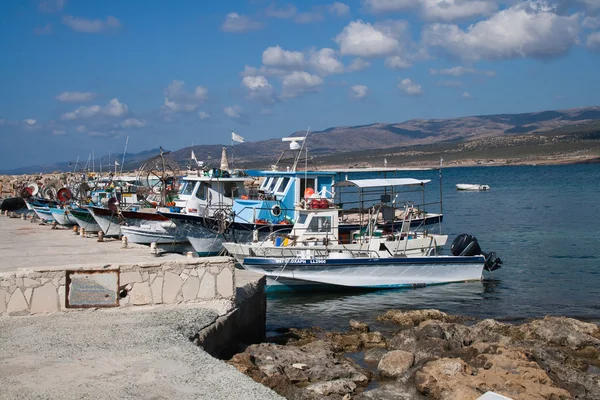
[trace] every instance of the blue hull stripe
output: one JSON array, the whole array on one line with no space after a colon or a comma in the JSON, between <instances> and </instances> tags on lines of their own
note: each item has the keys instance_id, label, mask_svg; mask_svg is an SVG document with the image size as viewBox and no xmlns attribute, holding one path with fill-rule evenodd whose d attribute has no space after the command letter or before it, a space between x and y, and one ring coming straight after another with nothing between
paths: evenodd
<instances>
[{"instance_id":1,"label":"blue hull stripe","mask_svg":"<svg viewBox=\"0 0 600 400\"><path fill-rule=\"evenodd\" d=\"M341 259L299 259L291 258L287 259L277 258L269 258L253 257L245 258L243 264L248 265L280 266L287 265L292 266L299 265L317 266L340 265L378 265L390 265L421 264L455 264L459 263L463 264L480 263L484 263L486 259L482 256L476 256L466 257L462 256L452 257L433 257L414 257L392 258L363 258Z\"/></svg>"}]
</instances>

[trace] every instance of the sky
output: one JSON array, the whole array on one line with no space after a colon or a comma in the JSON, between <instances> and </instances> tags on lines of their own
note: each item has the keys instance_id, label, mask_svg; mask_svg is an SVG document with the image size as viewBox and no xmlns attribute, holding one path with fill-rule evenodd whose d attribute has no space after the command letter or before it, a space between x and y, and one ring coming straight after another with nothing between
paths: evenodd
<instances>
[{"instance_id":1,"label":"sky","mask_svg":"<svg viewBox=\"0 0 600 400\"><path fill-rule=\"evenodd\" d=\"M88 158L92 150L96 156L123 152L127 138L129 153L161 147L173 150L194 144L229 144L232 130L249 142L282 137L297 131L322 130L328 127L400 122L416 118L447 118L473 115L528 112L600 105L600 0L390 0L300 1L240 0L236 1L156 0L7 0L0 3L0 169Z\"/></svg>"}]
</instances>

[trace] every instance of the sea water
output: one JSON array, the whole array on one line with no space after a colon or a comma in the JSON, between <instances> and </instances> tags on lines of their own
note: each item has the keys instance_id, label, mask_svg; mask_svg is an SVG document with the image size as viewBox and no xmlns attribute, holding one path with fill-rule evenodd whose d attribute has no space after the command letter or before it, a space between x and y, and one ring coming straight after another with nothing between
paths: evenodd
<instances>
[{"instance_id":1,"label":"sea water","mask_svg":"<svg viewBox=\"0 0 600 400\"><path fill-rule=\"evenodd\" d=\"M482 282L459 283L412 289L342 292L311 292L268 295L267 331L282 327L321 327L332 330L345 330L351 317L374 324L377 316L390 309L412 309L435 308L448 313L509 321L516 321L548 315L562 315L585 320L600 321L600 165L567 165L563 166L511 166L444 168L442 174L444 220L441 228L449 237L446 254L453 239L460 233L469 233L477 238L483 251L495 251L503 261L503 267L491 274L486 271ZM427 201L437 201L439 194L438 171L412 171L398 176L432 180L427 189ZM454 186L458 183L488 184L492 190L483 192L458 192Z\"/></svg>"}]
</instances>

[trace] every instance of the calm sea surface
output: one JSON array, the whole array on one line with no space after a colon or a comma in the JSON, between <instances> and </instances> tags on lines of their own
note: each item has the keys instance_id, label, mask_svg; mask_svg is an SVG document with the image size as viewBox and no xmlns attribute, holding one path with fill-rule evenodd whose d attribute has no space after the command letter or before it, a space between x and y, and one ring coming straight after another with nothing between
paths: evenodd
<instances>
[{"instance_id":1,"label":"calm sea surface","mask_svg":"<svg viewBox=\"0 0 600 400\"><path fill-rule=\"evenodd\" d=\"M569 166L535 166L448 168L443 170L443 232L449 235L448 248L455 236L463 232L475 235L484 251L496 251L505 264L491 276L486 271L484 281L443 285L423 288L368 292L268 294L267 331L280 327L307 327L318 326L332 330L346 329L351 318L373 323L376 317L390 309L409 309L432 308L456 314L513 321L552 314L563 315L586 320L600 321L600 165L573 165ZM399 175L423 179L432 179L426 199L437 201L439 190L437 171L417 171ZM454 188L456 183L474 183L491 185L490 192L459 192Z\"/></svg>"}]
</instances>

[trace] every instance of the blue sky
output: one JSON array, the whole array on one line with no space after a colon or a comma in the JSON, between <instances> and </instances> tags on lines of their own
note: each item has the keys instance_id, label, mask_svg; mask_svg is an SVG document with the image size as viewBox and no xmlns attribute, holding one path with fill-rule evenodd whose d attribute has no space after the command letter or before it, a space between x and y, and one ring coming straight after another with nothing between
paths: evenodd
<instances>
[{"instance_id":1,"label":"blue sky","mask_svg":"<svg viewBox=\"0 0 600 400\"><path fill-rule=\"evenodd\" d=\"M600 103L600 0L519 1L515 0L411 0L281 1L245 0L235 1L9 0L0 3L0 169L84 158L94 149L96 155L122 153L126 137L133 152L156 148L177 149L188 145L229 143L231 129L249 141L282 137L299 130L319 130L334 126L400 122L414 118L442 118L485 114L526 112L596 105Z\"/></svg>"}]
</instances>

